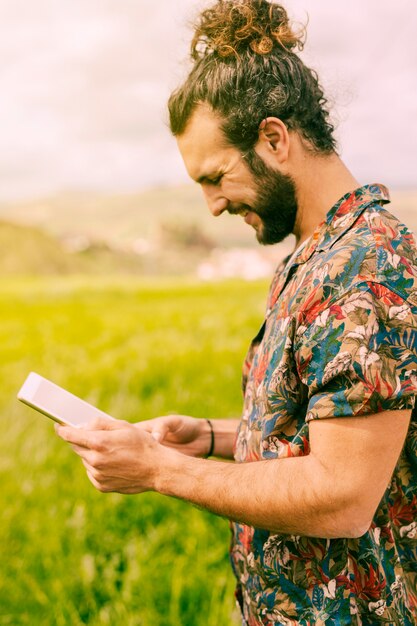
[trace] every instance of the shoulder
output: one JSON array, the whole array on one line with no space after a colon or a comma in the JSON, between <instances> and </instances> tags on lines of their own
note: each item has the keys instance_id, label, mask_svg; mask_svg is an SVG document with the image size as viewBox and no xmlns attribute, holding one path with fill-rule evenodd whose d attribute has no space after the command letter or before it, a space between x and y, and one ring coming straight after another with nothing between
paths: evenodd
<instances>
[{"instance_id":1,"label":"shoulder","mask_svg":"<svg viewBox=\"0 0 417 626\"><path fill-rule=\"evenodd\" d=\"M368 290L370 285L375 285L374 295L390 292L402 301L409 301L413 306L417 306L417 247L413 233L391 213L378 204L372 204L364 210L354 223L326 248L316 251L303 269L302 289L306 296L299 299L299 312L302 318L306 317L311 319L311 312L315 315L335 302L356 291Z\"/></svg>"},{"instance_id":2,"label":"shoulder","mask_svg":"<svg viewBox=\"0 0 417 626\"><path fill-rule=\"evenodd\" d=\"M375 272L375 280L405 299L414 294L417 301L417 249L415 237L411 230L394 215L384 208L377 205L371 207L363 213L363 218L369 232L369 254L374 256Z\"/></svg>"},{"instance_id":3,"label":"shoulder","mask_svg":"<svg viewBox=\"0 0 417 626\"><path fill-rule=\"evenodd\" d=\"M379 284L393 292L405 300L411 297L415 297L417 303L417 250L416 241L412 231L393 214L378 204L372 204L364 211L356 222L335 245L334 251L336 262L338 257L345 259L348 252L352 260L347 262L342 283L345 288L350 289L357 284L365 282Z\"/></svg>"},{"instance_id":4,"label":"shoulder","mask_svg":"<svg viewBox=\"0 0 417 626\"><path fill-rule=\"evenodd\" d=\"M333 284L343 290L350 289L357 283L372 281L379 282L406 298L410 289L414 285L417 289L417 248L415 238L411 230L394 215L382 206L374 203L367 207L353 224L328 248L324 250L313 259L313 263L321 273L325 283ZM323 269L326 265L329 269L329 274L324 274Z\"/></svg>"}]
</instances>

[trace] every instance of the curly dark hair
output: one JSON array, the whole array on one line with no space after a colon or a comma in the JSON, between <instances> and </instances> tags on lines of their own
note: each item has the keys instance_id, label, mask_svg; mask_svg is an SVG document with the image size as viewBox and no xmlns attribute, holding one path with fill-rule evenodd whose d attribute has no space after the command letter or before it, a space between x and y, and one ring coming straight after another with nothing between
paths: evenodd
<instances>
[{"instance_id":1,"label":"curly dark hair","mask_svg":"<svg viewBox=\"0 0 417 626\"><path fill-rule=\"evenodd\" d=\"M286 10L281 5L263 0L218 0L214 5L202 12L195 26L195 32L191 46L191 57L194 64L185 82L171 94L168 104L171 131L176 137L183 133L192 114L199 104L206 103L223 118L223 132L229 142L243 151L251 150L257 142L260 122L268 116L279 117L290 130L296 130L306 139L311 149L323 153L335 152L334 127L328 117L327 102L315 71L307 67L294 50L303 48L304 27L298 34L292 30Z\"/></svg>"}]
</instances>

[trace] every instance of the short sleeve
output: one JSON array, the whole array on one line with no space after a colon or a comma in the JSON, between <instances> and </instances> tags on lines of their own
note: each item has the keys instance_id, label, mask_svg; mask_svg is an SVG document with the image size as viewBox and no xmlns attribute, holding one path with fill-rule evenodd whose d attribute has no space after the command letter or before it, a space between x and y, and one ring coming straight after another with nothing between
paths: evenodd
<instances>
[{"instance_id":1,"label":"short sleeve","mask_svg":"<svg viewBox=\"0 0 417 626\"><path fill-rule=\"evenodd\" d=\"M377 413L384 410L413 408L417 389L417 309L412 305L385 286L378 283L365 282L357 285L339 299L322 309L315 309L314 317L301 312L294 343L295 361L301 381L308 388L308 403L306 420Z\"/></svg>"}]
</instances>

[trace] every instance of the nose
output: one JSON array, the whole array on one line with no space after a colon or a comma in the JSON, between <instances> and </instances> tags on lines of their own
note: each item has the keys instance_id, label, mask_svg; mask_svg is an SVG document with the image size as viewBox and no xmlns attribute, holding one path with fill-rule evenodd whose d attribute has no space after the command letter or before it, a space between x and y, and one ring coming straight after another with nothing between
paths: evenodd
<instances>
[{"instance_id":1,"label":"nose","mask_svg":"<svg viewBox=\"0 0 417 626\"><path fill-rule=\"evenodd\" d=\"M209 185L202 185L202 187L206 202L210 211L212 215L216 217L221 215L227 209L229 202L222 194L220 190Z\"/></svg>"}]
</instances>

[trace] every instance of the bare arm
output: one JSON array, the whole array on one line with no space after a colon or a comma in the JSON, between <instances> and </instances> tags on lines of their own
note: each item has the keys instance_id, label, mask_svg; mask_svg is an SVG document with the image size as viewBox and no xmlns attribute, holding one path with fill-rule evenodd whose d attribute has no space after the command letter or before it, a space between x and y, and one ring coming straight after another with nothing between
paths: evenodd
<instances>
[{"instance_id":1,"label":"bare arm","mask_svg":"<svg viewBox=\"0 0 417 626\"><path fill-rule=\"evenodd\" d=\"M387 411L366 417L329 419L310 422L310 454L306 456L241 464L233 464L187 457L172 449L162 447L149 435L126 423L98 424L101 430L86 430L58 427L59 435L72 443L75 450L82 458L91 481L100 491L115 491L130 493L152 490L185 500L225 517L274 532L326 537L356 537L366 532L390 479L406 436L411 411Z\"/></svg>"},{"instance_id":2,"label":"bare arm","mask_svg":"<svg viewBox=\"0 0 417 626\"><path fill-rule=\"evenodd\" d=\"M359 536L369 528L375 511L387 486L403 445L409 422L409 411L391 411L367 417L322 420L310 423L311 455L230 466L212 461L209 467L192 459L182 460L172 457L165 471L159 474L155 488L161 493L182 498L231 519L276 532L326 537Z\"/></svg>"}]
</instances>

